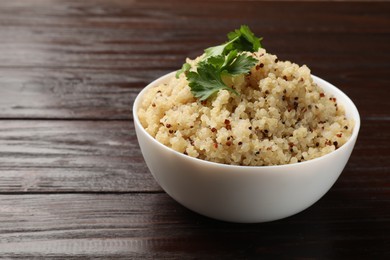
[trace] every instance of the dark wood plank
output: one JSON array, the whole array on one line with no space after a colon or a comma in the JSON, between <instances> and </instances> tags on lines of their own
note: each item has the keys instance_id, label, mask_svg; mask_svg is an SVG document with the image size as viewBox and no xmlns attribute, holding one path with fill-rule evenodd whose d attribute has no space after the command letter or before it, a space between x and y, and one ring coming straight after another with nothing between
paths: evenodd
<instances>
[{"instance_id":1,"label":"dark wood plank","mask_svg":"<svg viewBox=\"0 0 390 260\"><path fill-rule=\"evenodd\" d=\"M5 98L0 100L0 118L44 118L67 119L71 118L82 119L132 119L132 105L135 98L141 89L154 79L168 72L163 70L150 70L130 73L126 70L66 69L42 69L38 68L32 69L10 69L2 68L0 72L0 96ZM365 65L366 57L362 57L341 63L334 67L334 57L329 57L313 55L307 55L303 58L295 54L283 54L278 57L286 57L291 60L300 60L308 64L322 64L311 67L313 73L327 80L346 92L357 105L362 117L385 117L389 115L390 107L388 96L390 81L385 74L390 67L375 65L372 61L369 65Z\"/></svg>"},{"instance_id":2,"label":"dark wood plank","mask_svg":"<svg viewBox=\"0 0 390 260\"><path fill-rule=\"evenodd\" d=\"M189 27L201 34L223 27L228 29L239 22L262 21L267 22L272 21L272 26L265 26L270 31L297 32L312 32L314 27L318 26L321 31L355 32L359 33L376 32L389 32L387 25L390 5L385 1L378 3L373 3L373 1L348 3L339 2L333 3L326 1L300 1L295 3L260 1L211 1L206 3L201 1L193 1L188 3L178 0L159 1L155 0L147 1L138 0L132 1L106 1L98 0L83 2L68 0L34 0L28 1L17 0L3 4L0 9L4 14L4 25L56 27L62 28L67 27L71 29L77 26L88 28L95 28L104 27L110 29L118 28L118 23L124 28L152 30L157 29ZM329 14L333 14L331 22L329 18ZM26 19L18 19L21 15ZM188 30L187 34L194 34ZM336 28L332 25L341 25ZM191 23L194 19L197 23ZM364 16L360 15L365 11Z\"/></svg>"},{"instance_id":3,"label":"dark wood plank","mask_svg":"<svg viewBox=\"0 0 390 260\"><path fill-rule=\"evenodd\" d=\"M390 68L388 47L390 42L390 3L322 3L247 2L243 5L238 2L209 2L204 9L204 3L175 1L89 1L85 2L71 1L5 1L0 6L0 90L0 95L9 97L0 101L0 118L36 118L131 119L131 106L135 96L141 88L164 73L178 69L187 56L196 57L208 46L217 44L225 40L225 34L243 23L248 23L257 34L264 36L264 47L283 58L311 67L313 73L330 81L344 90L356 101L364 117L385 117L390 109L386 94L389 90L390 80L387 75ZM240 12L235 11L240 4ZM327 16L332 12L332 20ZM369 41L369 47L364 39Z\"/></svg>"},{"instance_id":4,"label":"dark wood plank","mask_svg":"<svg viewBox=\"0 0 390 260\"><path fill-rule=\"evenodd\" d=\"M138 191L142 192L161 191L149 172L141 155L132 122L120 121L35 121L3 120L0 125L0 192L25 192L29 193L38 192L131 192ZM390 120L374 120L363 123L357 144L350 160L339 181L341 185L336 187L354 192L374 193L378 190L385 190L389 193L390 173Z\"/></svg>"},{"instance_id":5,"label":"dark wood plank","mask_svg":"<svg viewBox=\"0 0 390 260\"><path fill-rule=\"evenodd\" d=\"M109 258L113 257L147 259L168 257L172 259L200 258L204 259L227 258L268 257L279 258L287 255L289 259L313 259L324 258L337 259L347 257L356 258L383 259L390 256L390 243L389 224L390 212L383 209L390 203L388 195L375 199L361 196L349 197L349 191L334 196L330 193L309 209L292 217L279 221L268 223L247 225L233 224L211 220L191 212L175 202L165 194L79 195L26 195L16 196L4 195L0 196L0 253L2 257L54 257L83 258L94 257Z\"/></svg>"},{"instance_id":6,"label":"dark wood plank","mask_svg":"<svg viewBox=\"0 0 390 260\"><path fill-rule=\"evenodd\" d=\"M0 100L0 117L5 118L20 118L24 119L35 118L96 119L128 119L132 118L132 105L135 98L141 89L154 79L155 75L162 75L162 72L156 71L139 72L138 75L132 75L125 71L104 70L76 69L55 69L51 68L17 69L2 68L0 71L0 97L8 97Z\"/></svg>"},{"instance_id":7,"label":"dark wood plank","mask_svg":"<svg viewBox=\"0 0 390 260\"><path fill-rule=\"evenodd\" d=\"M0 192L20 191L25 192L52 192L113 191L117 192L130 191L161 191L149 172L140 152L132 123L123 121L2 121L0 125Z\"/></svg>"}]
</instances>

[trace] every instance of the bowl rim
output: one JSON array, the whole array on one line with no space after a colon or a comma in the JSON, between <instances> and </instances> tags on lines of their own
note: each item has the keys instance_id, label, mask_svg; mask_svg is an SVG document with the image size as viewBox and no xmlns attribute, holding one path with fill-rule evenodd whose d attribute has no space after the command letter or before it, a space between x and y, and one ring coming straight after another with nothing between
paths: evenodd
<instances>
[{"instance_id":1,"label":"bowl rim","mask_svg":"<svg viewBox=\"0 0 390 260\"><path fill-rule=\"evenodd\" d=\"M322 88L322 84L328 85L338 96L343 96L346 101L342 103L346 112L347 112L346 103L350 103L348 111L357 118L351 116L355 120L352 134L345 144L344 144L339 148L331 152L316 158L305 161L290 164L259 166L233 165L214 162L192 157L179 152L159 142L147 132L140 122L138 116L137 112L143 96L147 90L169 80L174 77L177 71L173 71L159 77L148 84L139 92L134 101L132 108L134 127L137 126L150 141L166 150L175 154L187 160L194 160L194 162L204 164L210 166L234 169L280 169L290 167L300 167L304 165L311 164L324 159L330 156L343 152L350 144L356 140L360 129L361 121L359 112L356 106L350 98L345 93L335 86L327 81L315 75L311 74L311 76L318 85ZM325 89L324 92L328 92Z\"/></svg>"}]
</instances>

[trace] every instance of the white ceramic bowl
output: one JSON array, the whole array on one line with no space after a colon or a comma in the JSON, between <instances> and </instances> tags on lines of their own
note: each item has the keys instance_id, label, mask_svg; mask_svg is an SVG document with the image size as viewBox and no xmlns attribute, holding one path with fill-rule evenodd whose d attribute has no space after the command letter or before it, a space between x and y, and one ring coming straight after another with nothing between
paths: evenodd
<instances>
[{"instance_id":1,"label":"white ceramic bowl","mask_svg":"<svg viewBox=\"0 0 390 260\"><path fill-rule=\"evenodd\" d=\"M137 116L137 112L143 96L148 89L169 81L175 72L172 72L152 82L139 93L133 105L133 114L136 133L143 156L150 171L161 187L175 200L186 207L196 212L209 217L225 221L247 223L272 221L293 215L309 207L322 197L331 187L340 175L346 164L354 147L360 127L360 119L358 111L353 102L341 91L329 83L317 77L313 76L315 82L327 93L333 94L344 107L348 118L354 118L355 124L351 138L340 148L322 157L300 163L276 166L239 166L219 164L190 157L175 151L158 142L144 130Z\"/></svg>"}]
</instances>

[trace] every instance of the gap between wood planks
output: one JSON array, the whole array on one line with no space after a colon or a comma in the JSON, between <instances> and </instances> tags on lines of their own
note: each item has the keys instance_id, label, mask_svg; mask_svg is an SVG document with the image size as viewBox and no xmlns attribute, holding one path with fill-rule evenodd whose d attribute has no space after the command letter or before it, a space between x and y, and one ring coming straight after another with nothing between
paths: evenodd
<instances>
[{"instance_id":1,"label":"gap between wood planks","mask_svg":"<svg viewBox=\"0 0 390 260\"><path fill-rule=\"evenodd\" d=\"M106 195L113 194L121 195L128 194L165 194L166 192L162 190L157 190L155 191L40 191L34 192L36 191L18 192L1 192L0 190L0 196L3 195L44 195L63 194L99 194L103 195L108 194Z\"/></svg>"}]
</instances>

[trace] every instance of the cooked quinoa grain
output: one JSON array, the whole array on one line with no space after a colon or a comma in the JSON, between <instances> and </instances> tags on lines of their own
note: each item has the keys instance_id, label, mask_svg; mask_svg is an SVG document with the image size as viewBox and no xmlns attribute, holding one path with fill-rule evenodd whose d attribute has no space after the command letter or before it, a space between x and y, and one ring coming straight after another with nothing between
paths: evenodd
<instances>
[{"instance_id":1,"label":"cooked quinoa grain","mask_svg":"<svg viewBox=\"0 0 390 260\"><path fill-rule=\"evenodd\" d=\"M223 78L224 82L238 92L239 96L226 90L221 90L211 98L202 102L193 97L184 73L178 78L172 78L170 82L151 89L144 96L138 115L141 123L148 133L161 143L181 153L201 159L224 164L256 166L278 165L302 162L319 157L339 148L351 137L354 121L346 119L344 110L334 97L328 95L313 82L308 67L295 64L288 61L280 61L273 55L260 48L258 52L251 54L258 59L258 64L246 75ZM199 59L187 61L194 67Z\"/></svg>"}]
</instances>

